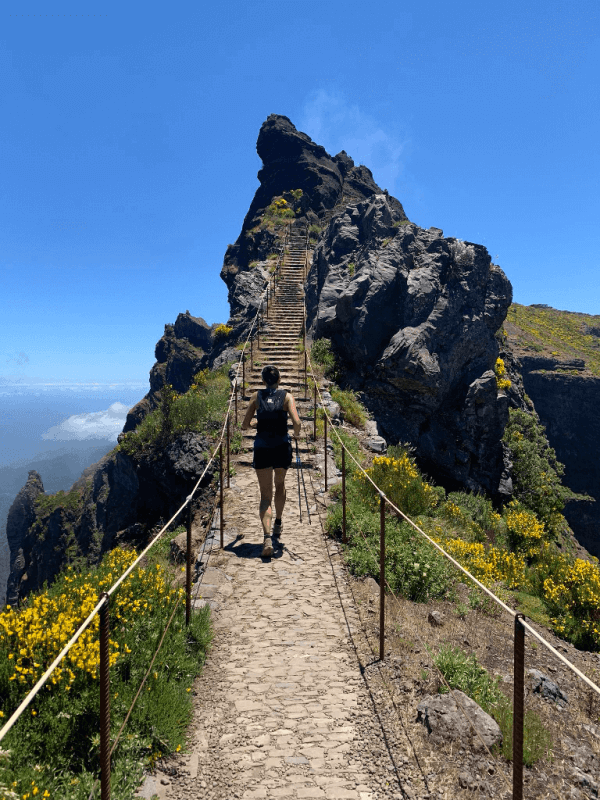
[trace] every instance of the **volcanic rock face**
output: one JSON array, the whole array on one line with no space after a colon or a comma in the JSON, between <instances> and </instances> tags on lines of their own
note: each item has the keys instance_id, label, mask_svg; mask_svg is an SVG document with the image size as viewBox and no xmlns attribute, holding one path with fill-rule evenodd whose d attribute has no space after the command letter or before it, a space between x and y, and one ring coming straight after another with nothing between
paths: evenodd
<instances>
[{"instance_id":1,"label":"volcanic rock face","mask_svg":"<svg viewBox=\"0 0 600 800\"><path fill-rule=\"evenodd\" d=\"M386 194L377 194L362 202L351 204L334 214L314 256L307 287L307 326L312 338L328 337L345 370L347 383L362 393L389 440L407 442L416 446L420 463L432 476L450 488L459 485L500 495L511 489L503 478L505 467L501 437L508 418L508 398L497 390L494 368L499 348L494 336L505 317L511 301L511 285L501 269L493 264L485 247L444 237L438 228L425 230L404 221Z\"/></svg>"},{"instance_id":2,"label":"volcanic rock face","mask_svg":"<svg viewBox=\"0 0 600 800\"><path fill-rule=\"evenodd\" d=\"M240 276L248 271L253 260L262 261L277 245L277 232L265 227L265 212L275 197L282 196L304 223L322 225L327 222L337 205L358 202L381 192L369 170L362 165L357 167L344 151L332 158L323 147L315 143L304 133L298 131L286 116L270 115L260 129L257 144L257 151L264 165L257 175L261 184L251 204L236 243L228 248L221 275L228 287L232 319L245 313L247 306L252 305L253 287L246 288ZM395 198L388 197L388 202L399 220L406 218L401 205ZM301 190L301 197L295 197L291 193L295 190Z\"/></svg>"},{"instance_id":3,"label":"volcanic rock face","mask_svg":"<svg viewBox=\"0 0 600 800\"><path fill-rule=\"evenodd\" d=\"M165 333L157 343L155 349L156 362L150 371L150 390L144 398L129 411L123 431L125 433L136 429L147 414L156 408L160 399L160 391L165 384L170 384L179 393L183 393L189 389L194 374L208 365L206 354L210 352L213 345L213 332L216 325L210 326L201 318L194 317L187 312L179 314L174 325L169 324L165 325Z\"/></svg>"}]
</instances>

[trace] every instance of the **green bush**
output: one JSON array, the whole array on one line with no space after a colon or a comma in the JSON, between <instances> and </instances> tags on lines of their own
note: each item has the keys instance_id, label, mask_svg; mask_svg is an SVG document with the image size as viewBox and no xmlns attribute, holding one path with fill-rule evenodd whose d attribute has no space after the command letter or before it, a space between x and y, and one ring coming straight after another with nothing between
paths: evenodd
<instances>
[{"instance_id":1,"label":"green bush","mask_svg":"<svg viewBox=\"0 0 600 800\"><path fill-rule=\"evenodd\" d=\"M339 377L337 363L335 355L331 349L331 340L322 338L315 341L311 348L311 360L321 366L323 369L325 377L335 380Z\"/></svg>"},{"instance_id":2,"label":"green bush","mask_svg":"<svg viewBox=\"0 0 600 800\"><path fill-rule=\"evenodd\" d=\"M309 226L309 238L313 240L317 240L321 233L321 227L315 224L313 224Z\"/></svg>"},{"instance_id":3,"label":"green bush","mask_svg":"<svg viewBox=\"0 0 600 800\"><path fill-rule=\"evenodd\" d=\"M347 390L342 390L336 387L331 387L331 393L333 400L339 404L343 412L345 421L358 428L364 428L367 418L367 413L364 407L357 398L354 392Z\"/></svg>"},{"instance_id":4,"label":"green bush","mask_svg":"<svg viewBox=\"0 0 600 800\"><path fill-rule=\"evenodd\" d=\"M56 797L65 800L87 800L99 771L99 658L97 617L2 743L10 755L0 760L0 786L11 786L16 792L8 797ZM211 638L209 607L193 615L189 629L185 625L185 604L181 602L113 756L111 782L114 797L133 800L144 766L152 766L158 757L182 749L193 710L189 691L194 678L201 670ZM118 548L106 554L100 567L79 572L68 568L49 589L29 596L27 606L17 611L9 608L0 614L0 710L4 718L13 711L97 601L98 597L135 558L135 553ZM168 572L152 562L146 569L136 568L111 598L110 619L111 742L115 738L132 703L182 590L173 588Z\"/></svg>"},{"instance_id":5,"label":"green bush","mask_svg":"<svg viewBox=\"0 0 600 800\"><path fill-rule=\"evenodd\" d=\"M346 448L356 459L359 463L363 462L358 441L355 437L347 433L342 429L337 426L336 432L331 434L331 441L333 446L335 462L338 469L341 469L342 465L341 456L342 446L340 443L340 438ZM345 462L347 475L353 474L358 468L352 459L346 453Z\"/></svg>"},{"instance_id":6,"label":"green bush","mask_svg":"<svg viewBox=\"0 0 600 800\"><path fill-rule=\"evenodd\" d=\"M510 418L504 433L503 440L509 449L513 466L512 474L515 498L537 514L552 535L557 536L565 523L562 511L567 499L581 497L562 485L561 477L564 473L564 466L558 461L555 451L549 446L544 427L539 423L539 418L535 412L528 413L518 409L509 409Z\"/></svg>"}]
</instances>

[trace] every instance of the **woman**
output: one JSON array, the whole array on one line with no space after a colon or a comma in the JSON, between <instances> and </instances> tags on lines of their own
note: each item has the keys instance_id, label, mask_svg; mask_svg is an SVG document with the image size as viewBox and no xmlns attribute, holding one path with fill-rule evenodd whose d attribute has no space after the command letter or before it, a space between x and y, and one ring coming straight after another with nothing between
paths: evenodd
<instances>
[{"instance_id":1,"label":"woman","mask_svg":"<svg viewBox=\"0 0 600 800\"><path fill-rule=\"evenodd\" d=\"M275 478L275 521L273 527L273 537L280 538L282 530L281 519L286 499L285 484L286 473L292 461L292 444L287 432L287 418L289 413L293 424L295 439L300 436L301 424L293 396L285 390L278 388L280 373L276 367L268 365L262 369L262 379L267 388L256 392L252 395L248 409L242 424L242 430L248 429L255 413L257 414L257 431L254 443L254 452L253 465L256 471L261 495L259 512L264 534L262 557L270 557L273 553L271 534L273 488L273 474Z\"/></svg>"}]
</instances>

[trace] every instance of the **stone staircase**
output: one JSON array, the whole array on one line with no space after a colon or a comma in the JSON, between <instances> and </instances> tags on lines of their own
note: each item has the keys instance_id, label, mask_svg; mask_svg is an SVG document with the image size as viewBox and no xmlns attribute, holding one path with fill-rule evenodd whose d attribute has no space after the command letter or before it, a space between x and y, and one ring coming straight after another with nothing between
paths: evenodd
<instances>
[{"instance_id":1,"label":"stone staircase","mask_svg":"<svg viewBox=\"0 0 600 800\"><path fill-rule=\"evenodd\" d=\"M260 348L254 340L252 362L249 353L246 365L246 397L265 386L261 378L262 368L269 363L279 369L281 377L280 387L292 392L296 399L304 394L304 360L298 345L301 340L304 315L303 306L306 251L306 240L304 231L292 229L281 268L274 297L269 300L268 317L263 319L260 337Z\"/></svg>"}]
</instances>

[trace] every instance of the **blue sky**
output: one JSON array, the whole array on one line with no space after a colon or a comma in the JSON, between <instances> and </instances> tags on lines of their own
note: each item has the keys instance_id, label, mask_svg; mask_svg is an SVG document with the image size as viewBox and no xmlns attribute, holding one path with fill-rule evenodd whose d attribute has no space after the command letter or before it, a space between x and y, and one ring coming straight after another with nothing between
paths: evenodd
<instances>
[{"instance_id":1,"label":"blue sky","mask_svg":"<svg viewBox=\"0 0 600 800\"><path fill-rule=\"evenodd\" d=\"M186 309L210 323L228 319L227 290L218 276L227 244L235 240L258 183L255 144L260 126L270 113L282 113L333 155L342 149L372 170L376 181L401 201L409 218L423 227L441 227L444 234L483 244L512 281L515 300L600 315L598 233L600 10L597 2L440 2L432 0L408 4L380 0L370 8L362 1L235 0L218 4L176 2L168 7L137 3L57 2L4 6L0 36L1 111L0 258L3 297L0 377L104 381L146 380L163 327Z\"/></svg>"}]
</instances>

